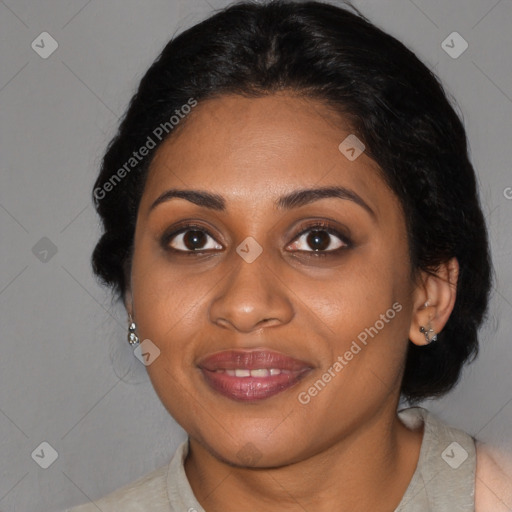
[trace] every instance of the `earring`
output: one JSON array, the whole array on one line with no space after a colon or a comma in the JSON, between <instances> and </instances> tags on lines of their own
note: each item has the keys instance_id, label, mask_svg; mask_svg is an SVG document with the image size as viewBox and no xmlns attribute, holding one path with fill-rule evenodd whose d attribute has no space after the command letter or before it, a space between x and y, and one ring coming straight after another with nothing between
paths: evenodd
<instances>
[{"instance_id":1,"label":"earring","mask_svg":"<svg viewBox=\"0 0 512 512\"><path fill-rule=\"evenodd\" d=\"M140 340L136 333L136 325L131 316L131 314L129 314L129 319L128 334L127 339L129 344L133 346L139 344Z\"/></svg>"},{"instance_id":2,"label":"earring","mask_svg":"<svg viewBox=\"0 0 512 512\"><path fill-rule=\"evenodd\" d=\"M427 344L437 341L437 335L434 330L431 326L429 321L429 324L428 329L424 329L426 328L422 326L420 326L419 331L424 334L425 338Z\"/></svg>"}]
</instances>

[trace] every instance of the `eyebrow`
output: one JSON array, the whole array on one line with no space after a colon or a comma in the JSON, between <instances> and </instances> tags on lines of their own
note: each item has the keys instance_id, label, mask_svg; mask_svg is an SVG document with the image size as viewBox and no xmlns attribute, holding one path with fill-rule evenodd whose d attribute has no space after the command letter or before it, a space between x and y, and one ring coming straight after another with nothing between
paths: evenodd
<instances>
[{"instance_id":1,"label":"eyebrow","mask_svg":"<svg viewBox=\"0 0 512 512\"><path fill-rule=\"evenodd\" d=\"M347 188L339 186L332 187L325 187L310 189L306 189L295 191L278 199L276 203L276 207L283 209L290 209L300 207L325 198L335 198L352 201L366 210L371 216L375 218L376 214L368 204L355 192Z\"/></svg>"},{"instance_id":2,"label":"eyebrow","mask_svg":"<svg viewBox=\"0 0 512 512\"><path fill-rule=\"evenodd\" d=\"M352 201L363 208L374 218L376 218L376 214L368 204L355 192L347 188L338 186L332 187L324 187L309 189L298 190L278 198L275 202L275 206L279 209L287 210L304 206L319 200L329 198L335 198ZM150 211L160 204L168 201L174 198L181 198L199 206L218 211L226 211L226 201L222 196L204 191L196 190L190 190L170 189L161 194L150 206Z\"/></svg>"},{"instance_id":3,"label":"eyebrow","mask_svg":"<svg viewBox=\"0 0 512 512\"><path fill-rule=\"evenodd\" d=\"M224 198L222 196L203 191L193 190L188 190L170 189L160 195L150 206L150 211L160 204L168 201L174 198L179 198L184 199L199 206L219 211L225 211L226 205Z\"/></svg>"}]
</instances>

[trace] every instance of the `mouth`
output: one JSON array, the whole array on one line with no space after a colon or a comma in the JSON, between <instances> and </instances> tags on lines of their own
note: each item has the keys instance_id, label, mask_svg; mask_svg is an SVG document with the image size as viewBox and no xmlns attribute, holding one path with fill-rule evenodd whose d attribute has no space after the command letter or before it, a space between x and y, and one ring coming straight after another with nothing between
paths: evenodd
<instances>
[{"instance_id":1,"label":"mouth","mask_svg":"<svg viewBox=\"0 0 512 512\"><path fill-rule=\"evenodd\" d=\"M314 368L307 363L290 357L278 352L260 349L251 351L233 350L219 352L205 358L198 364L207 384L215 391L226 397L236 401L253 401L267 399L292 387Z\"/></svg>"}]
</instances>

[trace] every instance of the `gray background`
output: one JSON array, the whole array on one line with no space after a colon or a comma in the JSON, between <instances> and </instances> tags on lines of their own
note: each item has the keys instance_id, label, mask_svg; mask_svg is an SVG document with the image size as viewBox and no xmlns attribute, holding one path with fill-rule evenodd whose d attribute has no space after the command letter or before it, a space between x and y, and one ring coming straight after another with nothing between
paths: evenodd
<instances>
[{"instance_id":1,"label":"gray background","mask_svg":"<svg viewBox=\"0 0 512 512\"><path fill-rule=\"evenodd\" d=\"M89 196L103 152L141 76L170 37L229 2L210 0L65 0L0 0L1 73L0 78L0 168L2 179L0 194L1 263L0 276L1 338L0 385L0 511L55 511L97 498L166 463L184 435L157 399L142 364L134 357L126 341L126 318L123 310L111 302L109 293L94 281L88 260L100 230ZM423 404L445 419L501 449L512 449L512 355L511 228L512 207L511 138L512 94L512 0L436 0L363 0L354 2L370 19L400 39L441 76L448 92L456 97L467 128L472 159L478 171L484 210L490 229L497 278L493 292L490 317L482 332L482 350L478 361L465 370L461 386L444 399ZM30 46L41 32L48 31L60 46L48 59L42 59ZM47 469L41 468L30 455L45 440L58 452L58 459ZM453 30L459 32L470 46L455 60L440 45Z\"/></svg>"}]
</instances>

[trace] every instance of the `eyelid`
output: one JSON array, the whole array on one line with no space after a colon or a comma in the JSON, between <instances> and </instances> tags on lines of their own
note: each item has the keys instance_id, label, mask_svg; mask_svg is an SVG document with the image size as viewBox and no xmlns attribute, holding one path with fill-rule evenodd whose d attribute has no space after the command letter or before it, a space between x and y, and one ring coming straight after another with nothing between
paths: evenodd
<instances>
[{"instance_id":1,"label":"eyelid","mask_svg":"<svg viewBox=\"0 0 512 512\"><path fill-rule=\"evenodd\" d=\"M212 234L210 230L202 224L191 222L186 222L181 225L179 224L165 230L160 238L160 242L163 248L166 250L181 254L196 254L216 252L220 251L220 249L216 249L196 250L198 251L176 249L170 246L171 241L179 235L191 231L201 231L211 238L218 244L225 248L225 244L217 239L219 238Z\"/></svg>"},{"instance_id":2,"label":"eyelid","mask_svg":"<svg viewBox=\"0 0 512 512\"><path fill-rule=\"evenodd\" d=\"M325 231L337 237L345 244L344 248L348 248L352 247L353 243L350 236L342 232L340 228L333 227L331 223L324 219L319 219L315 220L303 221L298 228L299 231L287 245L288 246L306 233L312 231ZM329 251L300 251L303 252L315 252L317 255L321 252L328 253L330 252L335 253L338 249Z\"/></svg>"},{"instance_id":3,"label":"eyelid","mask_svg":"<svg viewBox=\"0 0 512 512\"><path fill-rule=\"evenodd\" d=\"M338 238L344 245L335 249L320 251L314 251L296 250L291 252L308 253L312 253L317 256L324 254L324 255L335 254L341 251L352 247L353 243L350 237L340 228L333 227L332 222L325 219L311 219L306 221L302 221L297 228L299 232L285 245L288 247L303 235L311 231L324 231ZM165 250L180 254L203 254L208 253L219 252L223 249L186 250L176 249L170 246L170 242L177 236L188 231L202 231L208 236L225 249L225 244L212 234L210 229L200 223L192 221L183 221L182 224L175 225L171 228L167 229L160 238L160 243Z\"/></svg>"}]
</instances>

